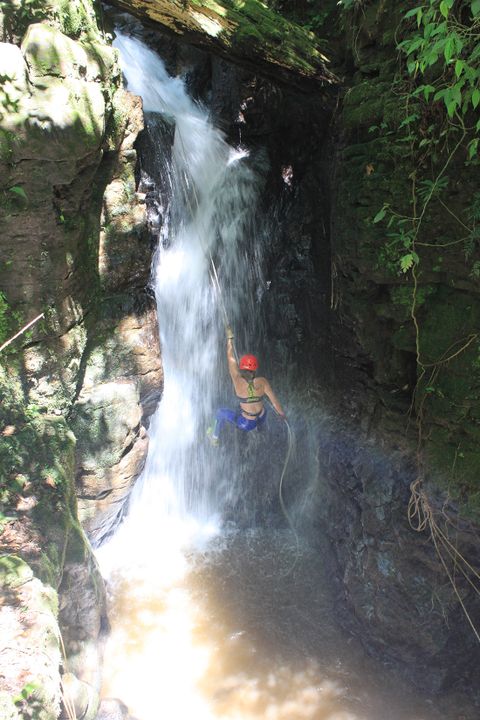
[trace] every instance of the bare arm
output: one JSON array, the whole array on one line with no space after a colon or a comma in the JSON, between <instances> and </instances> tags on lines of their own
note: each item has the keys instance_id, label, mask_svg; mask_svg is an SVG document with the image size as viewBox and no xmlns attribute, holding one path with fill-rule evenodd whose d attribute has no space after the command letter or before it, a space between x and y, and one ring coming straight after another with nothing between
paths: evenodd
<instances>
[{"instance_id":1,"label":"bare arm","mask_svg":"<svg viewBox=\"0 0 480 720\"><path fill-rule=\"evenodd\" d=\"M281 405L273 391L268 381L264 378L264 391L277 413L283 418L286 418L285 413Z\"/></svg>"},{"instance_id":2,"label":"bare arm","mask_svg":"<svg viewBox=\"0 0 480 720\"><path fill-rule=\"evenodd\" d=\"M240 374L237 362L235 357L233 345L233 333L230 327L227 327L227 360L229 372L234 385L236 380L240 377Z\"/></svg>"}]
</instances>

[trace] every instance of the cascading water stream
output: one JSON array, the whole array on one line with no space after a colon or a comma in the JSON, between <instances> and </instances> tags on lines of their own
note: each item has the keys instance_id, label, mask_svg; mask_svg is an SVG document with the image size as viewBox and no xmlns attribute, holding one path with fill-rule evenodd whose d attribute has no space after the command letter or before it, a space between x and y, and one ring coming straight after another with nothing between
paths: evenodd
<instances>
[{"instance_id":1,"label":"cascading water stream","mask_svg":"<svg viewBox=\"0 0 480 720\"><path fill-rule=\"evenodd\" d=\"M129 90L142 96L146 113L175 125L173 149L161 148L163 166L168 167L171 196L165 199L162 231L154 271L165 378L164 396L149 428L150 444L146 467L133 492L128 515L112 539L97 554L109 587L111 632L106 651L104 696L121 697L137 720L218 720L298 720L429 720L443 717L424 709L415 712L405 689L394 689L373 664L366 660L359 646L334 626L326 579L316 552L304 547L293 571L296 550L288 533L277 531L220 532L227 508L235 506L247 486L242 467L233 461L228 448L211 449L204 434L228 377L225 370L222 302L234 327L258 332L254 307L261 288L261 228L254 225L257 176L244 152L230 148L219 131L210 124L206 111L190 100L181 80L169 77L157 55L136 39L119 34L116 41ZM222 296L210 280L212 255L218 267ZM273 443L272 435L261 441L266 449ZM254 476L253 483L263 483L266 478Z\"/></svg>"},{"instance_id":2,"label":"cascading water stream","mask_svg":"<svg viewBox=\"0 0 480 720\"><path fill-rule=\"evenodd\" d=\"M212 127L205 112L189 98L181 80L168 76L158 56L136 40L118 34L116 44L120 48L129 89L143 98L144 110L170 119L176 126L170 166L172 194L169 206L168 235L158 249L154 271L154 287L158 305L165 387L161 405L150 423L150 450L146 466L133 498L133 509L141 494L143 523L146 509L158 524L173 517L194 518L203 524L221 512L221 501L210 451L204 441L205 431L214 411L214 400L218 394L218 369L223 361L225 308L234 320L241 302L244 322L251 306L244 281L251 276L242 238L252 234L251 218L255 202L255 184L252 171L242 160L244 153L229 147L218 130ZM211 283L212 253L218 253L221 288Z\"/></svg>"}]
</instances>

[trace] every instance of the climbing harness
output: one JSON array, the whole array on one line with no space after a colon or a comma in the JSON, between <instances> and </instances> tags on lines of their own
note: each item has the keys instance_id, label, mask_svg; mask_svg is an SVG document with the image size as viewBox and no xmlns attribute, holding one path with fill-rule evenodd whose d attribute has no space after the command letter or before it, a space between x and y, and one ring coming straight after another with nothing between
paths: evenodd
<instances>
[{"instance_id":1,"label":"climbing harness","mask_svg":"<svg viewBox=\"0 0 480 720\"><path fill-rule=\"evenodd\" d=\"M247 388L248 396L245 398L238 396L237 395L237 399L242 403L246 403L246 404L250 403L263 402L263 398L259 397L255 395L255 388L253 382L254 381L250 381Z\"/></svg>"},{"instance_id":2,"label":"climbing harness","mask_svg":"<svg viewBox=\"0 0 480 720\"><path fill-rule=\"evenodd\" d=\"M256 413L252 413L247 411L242 408L241 409L241 413L249 416L250 417L254 418L262 416L264 412L264 409L263 409Z\"/></svg>"}]
</instances>

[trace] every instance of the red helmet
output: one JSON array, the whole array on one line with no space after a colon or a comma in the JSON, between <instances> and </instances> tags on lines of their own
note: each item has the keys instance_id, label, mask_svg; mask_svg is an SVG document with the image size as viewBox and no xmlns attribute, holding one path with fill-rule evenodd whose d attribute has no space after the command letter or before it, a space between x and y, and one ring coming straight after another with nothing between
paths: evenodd
<instances>
[{"instance_id":1,"label":"red helmet","mask_svg":"<svg viewBox=\"0 0 480 720\"><path fill-rule=\"evenodd\" d=\"M239 363L239 368L242 370L256 371L258 368L258 360L254 355L248 354L241 357Z\"/></svg>"}]
</instances>

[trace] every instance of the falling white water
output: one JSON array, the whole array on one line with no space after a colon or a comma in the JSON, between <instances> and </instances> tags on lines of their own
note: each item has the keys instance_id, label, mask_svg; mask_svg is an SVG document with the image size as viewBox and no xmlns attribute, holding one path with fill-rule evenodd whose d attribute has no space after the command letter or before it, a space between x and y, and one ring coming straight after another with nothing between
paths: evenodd
<instances>
[{"instance_id":1,"label":"falling white water","mask_svg":"<svg viewBox=\"0 0 480 720\"><path fill-rule=\"evenodd\" d=\"M246 292L245 281L252 275L246 259L244 237L252 234L252 220L256 192L254 175L244 161L248 154L245 150L231 148L225 141L220 131L212 126L205 111L189 97L181 80L168 75L160 58L139 41L119 34L114 44L120 49L123 71L130 91L142 97L145 112L160 114L174 123L175 131L170 169L173 194L169 206L168 235L158 249L154 271L154 285L158 308L165 386L161 403L149 429L150 446L146 467L133 495L129 523L133 522L137 505L141 505L140 532L180 519L204 527L216 522L221 505L215 468L204 434L215 413L214 401L219 387L219 370L224 364L224 334L225 310L234 321L241 301L243 316L252 305L249 298L241 297ZM211 276L218 266L220 285L212 283Z\"/></svg>"}]
</instances>

